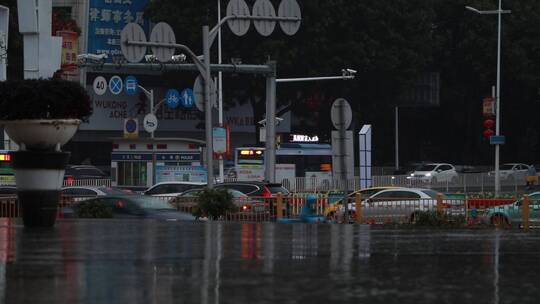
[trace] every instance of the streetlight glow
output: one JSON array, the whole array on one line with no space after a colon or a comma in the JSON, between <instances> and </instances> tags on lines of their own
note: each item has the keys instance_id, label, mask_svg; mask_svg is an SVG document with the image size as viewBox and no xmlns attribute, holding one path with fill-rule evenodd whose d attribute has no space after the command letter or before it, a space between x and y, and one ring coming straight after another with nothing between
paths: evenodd
<instances>
[{"instance_id":1,"label":"streetlight glow","mask_svg":"<svg viewBox=\"0 0 540 304\"><path fill-rule=\"evenodd\" d=\"M482 14L482 12L477 9L470 6L465 6L466 9L479 14Z\"/></svg>"}]
</instances>

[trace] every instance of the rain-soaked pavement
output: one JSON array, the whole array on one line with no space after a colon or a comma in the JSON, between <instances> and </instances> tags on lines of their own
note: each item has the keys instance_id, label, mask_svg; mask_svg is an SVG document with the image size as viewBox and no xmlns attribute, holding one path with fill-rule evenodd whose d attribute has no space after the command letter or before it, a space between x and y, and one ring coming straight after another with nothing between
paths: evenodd
<instances>
[{"instance_id":1,"label":"rain-soaked pavement","mask_svg":"<svg viewBox=\"0 0 540 304\"><path fill-rule=\"evenodd\" d=\"M540 233L534 232L483 230L397 230L356 225L252 224L209 222L199 223L111 220L59 221L53 230L26 230L17 221L0 219L0 303L329 303L540 303Z\"/></svg>"}]
</instances>

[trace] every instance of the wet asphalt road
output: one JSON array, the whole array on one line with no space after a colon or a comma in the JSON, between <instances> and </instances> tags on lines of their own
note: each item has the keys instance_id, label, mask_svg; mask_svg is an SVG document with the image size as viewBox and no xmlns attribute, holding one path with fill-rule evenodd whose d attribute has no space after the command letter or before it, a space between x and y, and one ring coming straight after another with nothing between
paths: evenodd
<instances>
[{"instance_id":1,"label":"wet asphalt road","mask_svg":"<svg viewBox=\"0 0 540 304\"><path fill-rule=\"evenodd\" d=\"M53 230L27 230L18 222L0 219L0 303L286 303L540 303L540 232L481 230L399 230L353 225L336 225L208 223L193 223L117 220L103 220L59 221Z\"/></svg>"}]
</instances>

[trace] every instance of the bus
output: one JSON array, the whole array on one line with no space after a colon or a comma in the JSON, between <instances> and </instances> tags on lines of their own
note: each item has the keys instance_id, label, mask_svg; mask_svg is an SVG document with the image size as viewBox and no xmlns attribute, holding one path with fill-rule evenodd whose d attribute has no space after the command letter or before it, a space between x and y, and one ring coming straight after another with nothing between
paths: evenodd
<instances>
[{"instance_id":1,"label":"bus","mask_svg":"<svg viewBox=\"0 0 540 304\"><path fill-rule=\"evenodd\" d=\"M9 154L10 150L0 150L0 184L8 185L12 185L15 184L15 180L14 171L12 165L11 155Z\"/></svg>"},{"instance_id":2,"label":"bus","mask_svg":"<svg viewBox=\"0 0 540 304\"><path fill-rule=\"evenodd\" d=\"M293 179L297 177L324 179L331 179L332 175L332 150L331 145L327 144L301 143L282 143L276 150L276 180L281 181L284 179ZM265 162L265 147L240 147L235 149L234 170L233 176L228 175L240 181L249 181L264 180Z\"/></svg>"}]
</instances>

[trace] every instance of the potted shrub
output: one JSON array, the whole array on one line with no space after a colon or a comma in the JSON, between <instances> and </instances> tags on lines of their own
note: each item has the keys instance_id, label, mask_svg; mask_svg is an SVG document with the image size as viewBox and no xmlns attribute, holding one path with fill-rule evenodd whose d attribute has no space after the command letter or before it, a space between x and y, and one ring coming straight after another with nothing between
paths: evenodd
<instances>
[{"instance_id":1,"label":"potted shrub","mask_svg":"<svg viewBox=\"0 0 540 304\"><path fill-rule=\"evenodd\" d=\"M92 112L91 101L84 88L78 83L57 79L28 79L24 80L0 82L0 123L10 138L19 145L20 150L12 153L13 164L17 186L18 198L22 208L23 218L25 226L54 226L65 167L68 163L69 153L60 151L60 147L70 140L75 133L82 120L88 119Z\"/></svg>"},{"instance_id":2,"label":"potted shrub","mask_svg":"<svg viewBox=\"0 0 540 304\"><path fill-rule=\"evenodd\" d=\"M24 80L0 82L0 125L4 126L6 133L24 150L57 150L73 136L82 120L86 120L92 113L90 98L83 87L77 83L60 79L28 79Z\"/></svg>"},{"instance_id":3,"label":"potted shrub","mask_svg":"<svg viewBox=\"0 0 540 304\"><path fill-rule=\"evenodd\" d=\"M198 196L198 203L193 213L197 218L206 217L211 220L215 220L219 219L223 217L228 213L232 213L238 211L238 207L234 204L232 194L225 189L219 188L205 188Z\"/></svg>"}]
</instances>

